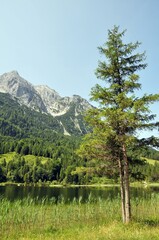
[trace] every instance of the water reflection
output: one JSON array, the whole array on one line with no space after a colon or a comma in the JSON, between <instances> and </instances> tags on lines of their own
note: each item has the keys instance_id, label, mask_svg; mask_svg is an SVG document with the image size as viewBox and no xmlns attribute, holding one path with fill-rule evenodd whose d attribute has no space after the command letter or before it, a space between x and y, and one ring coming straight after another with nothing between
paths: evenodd
<instances>
[{"instance_id":1,"label":"water reflection","mask_svg":"<svg viewBox=\"0 0 159 240\"><path fill-rule=\"evenodd\" d=\"M91 195L92 200L93 199L99 199L97 198L106 199L111 199L116 198L120 196L120 188L118 187L48 187L44 186L40 187L28 186L24 186L8 185L6 186L0 186L0 197L2 198L6 198L12 201L17 199L21 199L29 197L34 198L42 199L43 198L55 198L55 201L59 201L57 200L64 198L62 199L66 202L74 200L72 199L77 199L77 200L81 198L83 202L87 202ZM155 187L147 188L145 189L141 187L141 188L132 187L131 190L131 197L134 198L150 198L153 192L159 192L159 187Z\"/></svg>"}]
</instances>

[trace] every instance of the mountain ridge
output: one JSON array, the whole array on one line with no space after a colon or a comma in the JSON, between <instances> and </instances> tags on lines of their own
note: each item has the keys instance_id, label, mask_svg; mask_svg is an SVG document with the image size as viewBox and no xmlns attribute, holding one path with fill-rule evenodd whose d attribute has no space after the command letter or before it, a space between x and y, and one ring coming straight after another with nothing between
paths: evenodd
<instances>
[{"instance_id":1,"label":"mountain ridge","mask_svg":"<svg viewBox=\"0 0 159 240\"><path fill-rule=\"evenodd\" d=\"M60 131L61 133L61 128L63 128L63 135L82 135L88 132L88 128L85 123L83 119L83 114L89 109L93 106L86 100L78 95L74 95L70 97L61 97L57 92L46 85L39 85L35 86L20 76L17 71L11 71L0 76L0 92L9 94L12 98L18 101L20 105L24 105L29 108L35 111L40 112L47 115L51 115L58 123Z\"/></svg>"},{"instance_id":2,"label":"mountain ridge","mask_svg":"<svg viewBox=\"0 0 159 240\"><path fill-rule=\"evenodd\" d=\"M23 104L35 110L40 111L51 114L53 116L58 116L62 115L66 113L70 107L72 103L80 104L80 110L84 111L92 107L87 100L86 100L78 95L74 95L70 97L62 97L53 89L46 85L39 85L35 86L28 81L21 77L17 71L11 71L0 76L0 92L7 93L8 93L14 97L18 98L21 104ZM83 104L83 108L81 107ZM76 113L77 114L78 110Z\"/></svg>"}]
</instances>

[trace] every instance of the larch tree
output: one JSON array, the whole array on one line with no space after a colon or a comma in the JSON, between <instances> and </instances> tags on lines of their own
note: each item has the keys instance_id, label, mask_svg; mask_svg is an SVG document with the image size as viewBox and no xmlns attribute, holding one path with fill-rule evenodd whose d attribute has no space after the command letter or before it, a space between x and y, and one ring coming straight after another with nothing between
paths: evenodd
<instances>
[{"instance_id":1,"label":"larch tree","mask_svg":"<svg viewBox=\"0 0 159 240\"><path fill-rule=\"evenodd\" d=\"M102 165L102 169L117 169L119 173L121 194L122 218L124 223L129 223L131 219L130 189L129 178L129 161L128 152L130 148L138 148L142 145L158 145L158 140L154 138L144 139L139 140L136 136L137 130L151 130L158 126L158 122L154 122L155 115L150 113L149 105L159 100L159 94L145 94L141 97L136 96L136 90L140 90L139 75L135 72L146 68L147 64L145 62L145 53L136 53L136 49L140 46L139 42L124 44L123 39L126 30L119 32L119 27L115 26L113 29L108 31L108 39L104 45L98 49L104 57L106 61L100 61L96 70L96 76L105 83L101 85L97 84L91 89L91 100L98 102L98 107L89 110L86 116L86 120L92 128L92 132L85 136L78 152L82 156L93 161Z\"/></svg>"}]
</instances>

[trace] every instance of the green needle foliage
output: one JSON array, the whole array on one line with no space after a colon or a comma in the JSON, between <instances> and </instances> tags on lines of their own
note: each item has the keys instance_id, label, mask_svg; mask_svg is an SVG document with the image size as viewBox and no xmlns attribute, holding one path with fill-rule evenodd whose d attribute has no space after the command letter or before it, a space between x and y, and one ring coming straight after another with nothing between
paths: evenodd
<instances>
[{"instance_id":1,"label":"green needle foliage","mask_svg":"<svg viewBox=\"0 0 159 240\"><path fill-rule=\"evenodd\" d=\"M139 146L152 144L153 145L159 145L159 141L153 137L147 140L143 139L141 141L136 138L136 134L137 130L151 130L157 127L159 123L153 122L155 115L151 114L150 113L149 105L159 100L159 94L145 94L141 97L136 97L136 90L140 90L139 75L135 72L146 68L147 64L145 62L145 53L136 53L135 50L140 46L140 42L124 44L123 37L126 31L119 32L119 27L115 26L113 29L108 31L108 39L103 47L99 47L100 53L105 57L106 61L99 61L98 67L96 70L96 76L105 83L101 85L97 84L91 91L91 100L95 101L100 104L98 108L90 109L87 114L86 119L92 128L92 133L86 135L80 148L79 154L94 162L102 163L102 168L110 171L113 169L117 169L119 173L121 186L122 213L123 221L124 223L128 223L131 218L130 196L129 189L129 177L130 173L128 152L133 149L137 149Z\"/></svg>"}]
</instances>

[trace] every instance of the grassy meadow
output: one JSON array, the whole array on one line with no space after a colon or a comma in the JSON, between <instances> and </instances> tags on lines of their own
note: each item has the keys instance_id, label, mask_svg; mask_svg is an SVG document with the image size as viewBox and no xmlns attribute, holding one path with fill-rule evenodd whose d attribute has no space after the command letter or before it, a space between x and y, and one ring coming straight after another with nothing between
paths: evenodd
<instances>
[{"instance_id":1,"label":"grassy meadow","mask_svg":"<svg viewBox=\"0 0 159 240\"><path fill-rule=\"evenodd\" d=\"M0 163L3 159L7 160L5 161L8 162L12 160L17 156L19 155L15 152L10 152L5 154L0 154ZM31 155L24 155L23 157L26 161L33 162L36 160L37 156ZM43 157L41 156L37 158L41 159L41 160L43 164L50 158Z\"/></svg>"},{"instance_id":2,"label":"grassy meadow","mask_svg":"<svg viewBox=\"0 0 159 240\"><path fill-rule=\"evenodd\" d=\"M45 199L41 200L29 198L12 202L5 199L0 199L0 239L3 240L7 239L12 240L41 240L62 240L66 239L73 240L133 240L152 240L159 239L159 195L152 195L152 199L137 199L132 201L132 222L127 225L123 225L121 220L120 199L118 198L111 200L101 200L101 199L94 201L90 198L87 203L81 203L82 198L77 201L75 199L72 203L66 204L62 200L56 204L54 199L49 200Z\"/></svg>"},{"instance_id":3,"label":"grassy meadow","mask_svg":"<svg viewBox=\"0 0 159 240\"><path fill-rule=\"evenodd\" d=\"M151 159L143 157L141 159L145 160L146 162L152 165L155 165L155 163L158 163L158 160Z\"/></svg>"}]
</instances>

